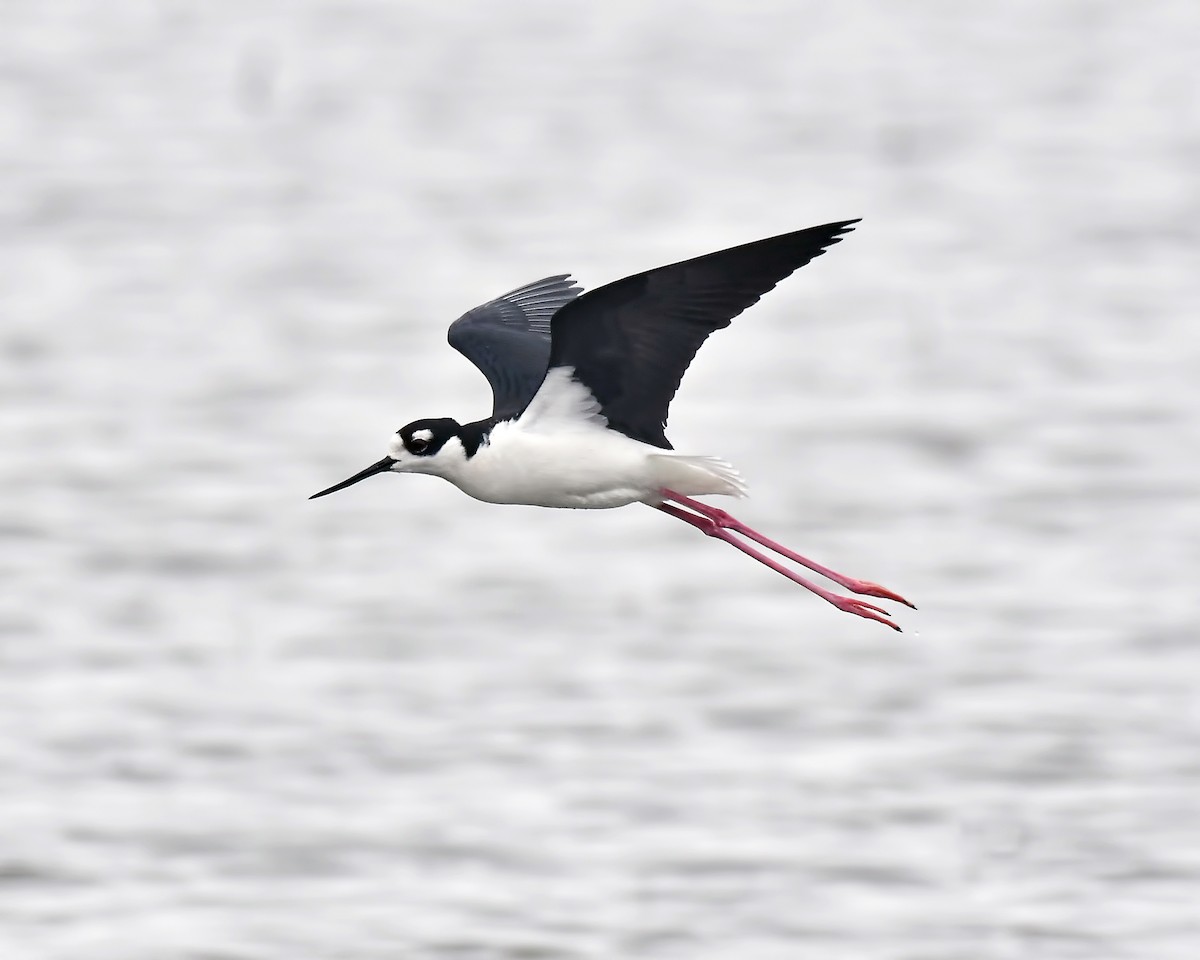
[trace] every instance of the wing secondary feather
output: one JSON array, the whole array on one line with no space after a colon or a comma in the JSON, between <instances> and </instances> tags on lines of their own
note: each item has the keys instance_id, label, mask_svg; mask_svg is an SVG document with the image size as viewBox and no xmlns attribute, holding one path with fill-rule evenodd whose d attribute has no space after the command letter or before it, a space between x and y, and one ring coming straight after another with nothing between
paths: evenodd
<instances>
[{"instance_id":1,"label":"wing secondary feather","mask_svg":"<svg viewBox=\"0 0 1200 960\"><path fill-rule=\"evenodd\" d=\"M516 415L528 405L546 374L550 352L551 319L563 306L576 298L582 289L566 274L546 278L518 288L467 312L450 326L447 336L448 343L469 359L488 378L493 394L493 418L502 419Z\"/></svg>"}]
</instances>

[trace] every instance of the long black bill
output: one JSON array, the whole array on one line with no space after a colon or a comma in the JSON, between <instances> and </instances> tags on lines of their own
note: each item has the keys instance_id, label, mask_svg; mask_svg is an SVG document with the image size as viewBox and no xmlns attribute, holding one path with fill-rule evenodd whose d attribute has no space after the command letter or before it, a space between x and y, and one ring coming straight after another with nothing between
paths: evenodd
<instances>
[{"instance_id":1,"label":"long black bill","mask_svg":"<svg viewBox=\"0 0 1200 960\"><path fill-rule=\"evenodd\" d=\"M314 499L340 490L378 473L387 472L396 461L393 457L384 457L383 459L362 471L347 479L313 495L309 499Z\"/></svg>"}]
</instances>

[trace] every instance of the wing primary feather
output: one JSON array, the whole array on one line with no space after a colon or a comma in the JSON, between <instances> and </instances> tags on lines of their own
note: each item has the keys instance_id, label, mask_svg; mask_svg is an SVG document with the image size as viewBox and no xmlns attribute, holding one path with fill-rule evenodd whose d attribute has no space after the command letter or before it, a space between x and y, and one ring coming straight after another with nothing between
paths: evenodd
<instances>
[{"instance_id":1,"label":"wing primary feather","mask_svg":"<svg viewBox=\"0 0 1200 960\"><path fill-rule=\"evenodd\" d=\"M665 433L669 405L691 360L710 333L724 327L792 272L819 256L851 230L857 219L830 223L745 244L630 276L593 290L568 302L552 316L548 368L573 367L575 377L593 393L611 427L633 438L664 449L672 449Z\"/></svg>"}]
</instances>

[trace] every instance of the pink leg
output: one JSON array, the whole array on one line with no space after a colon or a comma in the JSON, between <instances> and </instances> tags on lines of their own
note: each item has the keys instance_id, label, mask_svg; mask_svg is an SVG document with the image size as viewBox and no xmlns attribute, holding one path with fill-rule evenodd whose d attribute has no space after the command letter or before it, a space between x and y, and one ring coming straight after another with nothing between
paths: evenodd
<instances>
[{"instance_id":1,"label":"pink leg","mask_svg":"<svg viewBox=\"0 0 1200 960\"><path fill-rule=\"evenodd\" d=\"M717 520L692 513L668 503L661 503L657 508L696 527L706 534L724 541L812 592L844 612L850 613L885 624L898 632L901 628L886 618L888 614L886 610L864 601L835 594L820 587L811 581L788 569L754 548L740 541Z\"/></svg>"},{"instance_id":2,"label":"pink leg","mask_svg":"<svg viewBox=\"0 0 1200 960\"><path fill-rule=\"evenodd\" d=\"M712 521L718 526L732 530L749 538L788 559L803 566L843 587L853 593L896 601L916 610L916 606L899 595L875 583L848 577L809 559L764 536L735 518L725 511L669 490L662 490L666 498L687 507Z\"/></svg>"}]
</instances>

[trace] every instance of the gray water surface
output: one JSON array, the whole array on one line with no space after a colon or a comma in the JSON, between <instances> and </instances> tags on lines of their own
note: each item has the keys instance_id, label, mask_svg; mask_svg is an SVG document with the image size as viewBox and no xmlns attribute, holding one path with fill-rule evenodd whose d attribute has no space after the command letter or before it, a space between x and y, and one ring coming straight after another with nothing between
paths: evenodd
<instances>
[{"instance_id":1,"label":"gray water surface","mask_svg":"<svg viewBox=\"0 0 1200 960\"><path fill-rule=\"evenodd\" d=\"M1200 225L1200 9L1193 3L659 3L113 2L6 2L0 19L0 956L36 960L296 960L300 958L823 960L1191 959L1200 954L1200 470ZM861 215L859 230L707 344L680 391L669 433L679 449L728 456L752 483L743 519L826 563L911 596L902 636L840 612L727 548L644 508L586 513L484 505L431 478L384 477L312 504L306 496L378 459L392 430L419 416L485 416L487 384L444 340L445 325L466 309L526 280L572 269L586 286L760 236Z\"/></svg>"}]
</instances>

